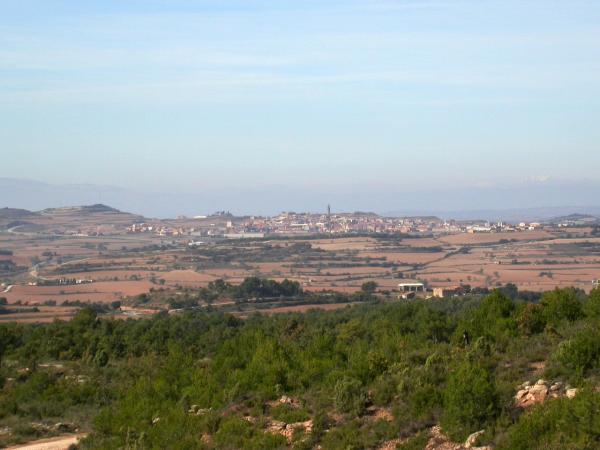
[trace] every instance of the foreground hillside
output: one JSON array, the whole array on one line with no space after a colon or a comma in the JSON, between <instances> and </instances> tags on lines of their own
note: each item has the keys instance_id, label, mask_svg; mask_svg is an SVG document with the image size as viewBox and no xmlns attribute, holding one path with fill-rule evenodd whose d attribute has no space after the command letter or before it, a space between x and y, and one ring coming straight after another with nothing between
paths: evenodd
<instances>
[{"instance_id":1,"label":"foreground hillside","mask_svg":"<svg viewBox=\"0 0 600 450\"><path fill-rule=\"evenodd\" d=\"M175 448L262 449L463 448L468 435L483 430L468 443L502 449L591 449L600 447L600 394L596 391L600 378L600 290L586 296L581 290L565 289L545 293L539 304L525 303L495 291L486 298L455 301L417 301L410 303L369 303L337 311L251 317L245 320L214 312L162 315L139 321L99 320L91 310L81 311L72 321L40 325L0 325L0 445L64 433L89 433L79 444L81 448Z\"/></svg>"}]
</instances>

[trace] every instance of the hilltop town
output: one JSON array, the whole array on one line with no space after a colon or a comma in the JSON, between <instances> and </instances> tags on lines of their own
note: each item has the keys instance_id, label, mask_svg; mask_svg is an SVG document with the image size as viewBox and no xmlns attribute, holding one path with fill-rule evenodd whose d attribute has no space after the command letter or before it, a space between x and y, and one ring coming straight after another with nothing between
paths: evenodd
<instances>
[{"instance_id":1,"label":"hilltop town","mask_svg":"<svg viewBox=\"0 0 600 450\"><path fill-rule=\"evenodd\" d=\"M600 219L593 216L585 216L575 215L571 217L559 218L543 222L521 222L514 224L503 222L491 223L485 220L462 221L451 219L443 220L436 217L385 217L372 213L357 212L349 213L329 213L325 214L285 212L273 217L237 217L225 212L219 212L209 216L196 216L191 220L184 216L178 217L176 223L166 224L162 221L147 221L131 224L126 231L133 233L153 233L159 236L209 236L235 238L259 238L271 235L289 236L362 233L385 234L405 234L419 236L432 234L475 233L496 233L540 230L546 228L600 225Z\"/></svg>"}]
</instances>

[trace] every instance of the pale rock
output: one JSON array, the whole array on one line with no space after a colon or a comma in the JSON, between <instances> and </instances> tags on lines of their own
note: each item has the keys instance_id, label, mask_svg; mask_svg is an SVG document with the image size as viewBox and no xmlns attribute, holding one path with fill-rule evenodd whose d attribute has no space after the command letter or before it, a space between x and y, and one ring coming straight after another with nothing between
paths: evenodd
<instances>
[{"instance_id":1,"label":"pale rock","mask_svg":"<svg viewBox=\"0 0 600 450\"><path fill-rule=\"evenodd\" d=\"M537 384L529 390L527 400L529 404L534 404L543 403L546 399L548 392L548 387L544 384Z\"/></svg>"},{"instance_id":2,"label":"pale rock","mask_svg":"<svg viewBox=\"0 0 600 450\"><path fill-rule=\"evenodd\" d=\"M570 399L574 398L577 394L578 393L578 389L576 388L572 388L567 390L566 391L566 397Z\"/></svg>"},{"instance_id":3,"label":"pale rock","mask_svg":"<svg viewBox=\"0 0 600 450\"><path fill-rule=\"evenodd\" d=\"M481 430L476 432L469 435L464 444L465 449L466 448L474 448L474 446L478 438L483 434L484 434L485 430Z\"/></svg>"},{"instance_id":4,"label":"pale rock","mask_svg":"<svg viewBox=\"0 0 600 450\"><path fill-rule=\"evenodd\" d=\"M279 399L279 403L284 404L292 404L293 402L291 398L288 396L284 395Z\"/></svg>"},{"instance_id":5,"label":"pale rock","mask_svg":"<svg viewBox=\"0 0 600 450\"><path fill-rule=\"evenodd\" d=\"M525 389L522 389L517 392L515 396L515 399L520 400L527 395L529 391Z\"/></svg>"},{"instance_id":6,"label":"pale rock","mask_svg":"<svg viewBox=\"0 0 600 450\"><path fill-rule=\"evenodd\" d=\"M272 421L271 421L268 427L268 431L278 433L286 429L287 424L284 422L274 420Z\"/></svg>"}]
</instances>

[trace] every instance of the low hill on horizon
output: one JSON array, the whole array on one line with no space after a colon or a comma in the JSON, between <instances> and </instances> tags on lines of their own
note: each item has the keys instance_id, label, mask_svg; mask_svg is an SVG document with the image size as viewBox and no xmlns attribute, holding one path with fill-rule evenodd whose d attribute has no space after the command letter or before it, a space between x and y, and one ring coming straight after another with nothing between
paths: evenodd
<instances>
[{"instance_id":1,"label":"low hill on horizon","mask_svg":"<svg viewBox=\"0 0 600 450\"><path fill-rule=\"evenodd\" d=\"M309 189L301 186L287 185L230 187L220 186L199 186L178 192L155 191L88 184L62 185L26 180L0 177L0 207L22 208L33 211L76 205L107 205L120 211L126 211L149 218L175 218L181 215L190 216L207 215L212 211L232 211L237 218L245 215L272 216L284 211L325 211L329 203L333 214L354 211L369 211L383 216L410 217L436 216L444 219L506 221L540 221L572 214L591 214L600 217L600 184L586 183L566 183L526 184L503 187L429 189L426 185L411 191L400 189L375 190L366 187L362 190L329 189L325 192L317 187Z\"/></svg>"}]
</instances>

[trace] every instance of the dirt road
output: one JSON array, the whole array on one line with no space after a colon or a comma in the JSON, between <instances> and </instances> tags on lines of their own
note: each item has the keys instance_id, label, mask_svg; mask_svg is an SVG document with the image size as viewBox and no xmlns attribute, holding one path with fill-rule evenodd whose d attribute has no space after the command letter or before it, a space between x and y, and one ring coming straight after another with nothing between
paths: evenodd
<instances>
[{"instance_id":1,"label":"dirt road","mask_svg":"<svg viewBox=\"0 0 600 450\"><path fill-rule=\"evenodd\" d=\"M7 447L6 450L67 450L70 445L75 444L86 435L82 434L76 434L74 435L68 435L34 441L28 443L15 446Z\"/></svg>"}]
</instances>

